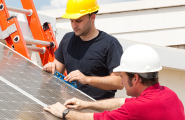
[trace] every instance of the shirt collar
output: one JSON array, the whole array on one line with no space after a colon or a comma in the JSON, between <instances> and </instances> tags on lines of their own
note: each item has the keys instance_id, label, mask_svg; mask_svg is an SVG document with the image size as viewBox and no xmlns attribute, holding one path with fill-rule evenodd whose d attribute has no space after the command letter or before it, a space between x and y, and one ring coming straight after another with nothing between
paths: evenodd
<instances>
[{"instance_id":1,"label":"shirt collar","mask_svg":"<svg viewBox=\"0 0 185 120\"><path fill-rule=\"evenodd\" d=\"M144 96L146 93L152 90L157 89L160 87L159 82L158 83L145 89L141 94L140 96Z\"/></svg>"}]
</instances>

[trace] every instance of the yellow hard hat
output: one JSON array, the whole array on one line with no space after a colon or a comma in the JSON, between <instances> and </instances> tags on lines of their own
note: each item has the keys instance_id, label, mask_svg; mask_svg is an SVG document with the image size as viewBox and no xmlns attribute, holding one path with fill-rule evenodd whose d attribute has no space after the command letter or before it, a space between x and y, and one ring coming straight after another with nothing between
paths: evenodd
<instances>
[{"instance_id":1,"label":"yellow hard hat","mask_svg":"<svg viewBox=\"0 0 185 120\"><path fill-rule=\"evenodd\" d=\"M98 10L99 10L99 5L97 4L97 0L68 0L67 4L66 13L61 17L71 19L76 19L86 14L89 14Z\"/></svg>"}]
</instances>

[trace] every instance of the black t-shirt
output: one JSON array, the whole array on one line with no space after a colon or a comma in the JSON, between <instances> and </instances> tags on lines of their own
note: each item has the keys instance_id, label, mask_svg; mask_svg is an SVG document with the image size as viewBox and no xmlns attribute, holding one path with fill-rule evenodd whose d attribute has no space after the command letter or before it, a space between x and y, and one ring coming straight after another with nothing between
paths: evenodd
<instances>
[{"instance_id":1,"label":"black t-shirt","mask_svg":"<svg viewBox=\"0 0 185 120\"><path fill-rule=\"evenodd\" d=\"M122 47L117 39L110 35L102 31L99 31L99 35L95 38L89 41L84 41L78 36L76 36L74 32L67 33L63 38L58 48L55 53L55 57L57 60L65 65L68 74L72 71L77 70L81 71L84 75L89 76L106 76L110 75L115 67L119 66L122 53L123 53ZM91 86L87 84L85 85L82 84L77 81L75 81L77 84L77 88L93 98L97 100L107 98L114 97L115 95L116 90L109 91L96 88Z\"/></svg>"}]
</instances>

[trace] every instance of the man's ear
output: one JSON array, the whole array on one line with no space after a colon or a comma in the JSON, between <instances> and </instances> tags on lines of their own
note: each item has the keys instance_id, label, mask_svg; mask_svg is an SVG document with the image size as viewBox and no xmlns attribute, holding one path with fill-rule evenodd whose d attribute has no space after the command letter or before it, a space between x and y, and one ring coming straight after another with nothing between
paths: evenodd
<instances>
[{"instance_id":1,"label":"man's ear","mask_svg":"<svg viewBox=\"0 0 185 120\"><path fill-rule=\"evenodd\" d=\"M94 21L96 17L97 16L93 13L91 16L91 19L94 23Z\"/></svg>"},{"instance_id":2,"label":"man's ear","mask_svg":"<svg viewBox=\"0 0 185 120\"><path fill-rule=\"evenodd\" d=\"M135 80L132 80L133 84L135 84L139 83L140 78L138 74L134 74L134 78L133 79Z\"/></svg>"}]
</instances>

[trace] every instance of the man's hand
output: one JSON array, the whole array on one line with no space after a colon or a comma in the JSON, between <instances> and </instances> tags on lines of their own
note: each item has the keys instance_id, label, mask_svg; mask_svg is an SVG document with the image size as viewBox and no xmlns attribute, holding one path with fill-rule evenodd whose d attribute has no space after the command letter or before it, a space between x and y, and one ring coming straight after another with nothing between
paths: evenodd
<instances>
[{"instance_id":1,"label":"man's hand","mask_svg":"<svg viewBox=\"0 0 185 120\"><path fill-rule=\"evenodd\" d=\"M88 108L87 107L87 102L86 101L82 101L82 100L75 98L73 98L68 100L63 104L68 108L80 110Z\"/></svg>"},{"instance_id":2,"label":"man's hand","mask_svg":"<svg viewBox=\"0 0 185 120\"><path fill-rule=\"evenodd\" d=\"M87 84L87 76L86 76L78 70L76 70L71 72L63 79L70 82L76 80L77 80L82 84Z\"/></svg>"},{"instance_id":3,"label":"man's hand","mask_svg":"<svg viewBox=\"0 0 185 120\"><path fill-rule=\"evenodd\" d=\"M51 62L47 63L45 66L44 64L43 70L44 70L53 74L54 74L55 70L55 63L54 62Z\"/></svg>"},{"instance_id":4,"label":"man's hand","mask_svg":"<svg viewBox=\"0 0 185 120\"><path fill-rule=\"evenodd\" d=\"M63 111L68 108L65 107L65 106L58 102L57 103L50 106L44 108L44 110L45 110L56 116L60 118L63 118Z\"/></svg>"}]
</instances>

